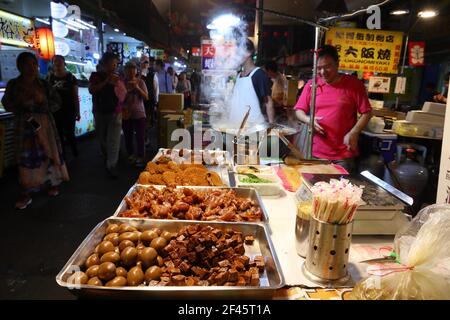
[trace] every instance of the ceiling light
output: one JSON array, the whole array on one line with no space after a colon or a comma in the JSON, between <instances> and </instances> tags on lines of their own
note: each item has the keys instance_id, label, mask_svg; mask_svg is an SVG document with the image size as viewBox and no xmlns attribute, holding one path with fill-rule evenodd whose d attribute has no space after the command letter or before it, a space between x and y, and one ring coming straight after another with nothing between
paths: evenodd
<instances>
[{"instance_id":1,"label":"ceiling light","mask_svg":"<svg viewBox=\"0 0 450 320\"><path fill-rule=\"evenodd\" d=\"M389 13L392 15L404 15L409 13L409 10L405 10L402 9L398 10L394 10Z\"/></svg>"},{"instance_id":2,"label":"ceiling light","mask_svg":"<svg viewBox=\"0 0 450 320\"><path fill-rule=\"evenodd\" d=\"M114 30L115 32L119 32L120 30L116 28Z\"/></svg>"},{"instance_id":3,"label":"ceiling light","mask_svg":"<svg viewBox=\"0 0 450 320\"><path fill-rule=\"evenodd\" d=\"M114 37L110 36L109 38L110 40L114 39Z\"/></svg>"},{"instance_id":4,"label":"ceiling light","mask_svg":"<svg viewBox=\"0 0 450 320\"><path fill-rule=\"evenodd\" d=\"M39 18L35 18L36 21L43 23L47 25L50 25L50 22L46 20Z\"/></svg>"},{"instance_id":5,"label":"ceiling light","mask_svg":"<svg viewBox=\"0 0 450 320\"><path fill-rule=\"evenodd\" d=\"M434 10L423 10L418 13L418 16L422 18L431 18L437 16L438 13Z\"/></svg>"},{"instance_id":6,"label":"ceiling light","mask_svg":"<svg viewBox=\"0 0 450 320\"><path fill-rule=\"evenodd\" d=\"M69 25L78 29L83 29L81 30L89 29L88 27L73 20L65 19L61 19L61 21Z\"/></svg>"},{"instance_id":7,"label":"ceiling light","mask_svg":"<svg viewBox=\"0 0 450 320\"><path fill-rule=\"evenodd\" d=\"M80 19L76 18L75 20L80 23L90 28L95 29L96 29L96 26L93 25Z\"/></svg>"},{"instance_id":8,"label":"ceiling light","mask_svg":"<svg viewBox=\"0 0 450 320\"><path fill-rule=\"evenodd\" d=\"M122 34L125 36L128 34L124 33Z\"/></svg>"}]
</instances>

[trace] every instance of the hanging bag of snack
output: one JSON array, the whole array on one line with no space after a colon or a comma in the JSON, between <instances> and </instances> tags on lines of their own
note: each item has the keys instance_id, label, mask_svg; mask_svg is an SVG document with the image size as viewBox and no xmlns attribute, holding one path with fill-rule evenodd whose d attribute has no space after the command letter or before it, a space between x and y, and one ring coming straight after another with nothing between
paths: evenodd
<instances>
[{"instance_id":1,"label":"hanging bag of snack","mask_svg":"<svg viewBox=\"0 0 450 320\"><path fill-rule=\"evenodd\" d=\"M396 236L394 242L396 259L396 263L389 263L369 267L368 270L371 276L357 284L350 296L352 299L375 300L450 300L450 205L432 205L421 210L415 218L403 229Z\"/></svg>"}]
</instances>

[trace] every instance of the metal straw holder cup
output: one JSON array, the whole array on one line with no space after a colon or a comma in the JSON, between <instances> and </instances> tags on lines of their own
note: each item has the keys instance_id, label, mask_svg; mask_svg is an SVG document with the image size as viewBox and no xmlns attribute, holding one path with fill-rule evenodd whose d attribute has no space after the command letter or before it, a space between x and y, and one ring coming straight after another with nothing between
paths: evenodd
<instances>
[{"instance_id":1,"label":"metal straw holder cup","mask_svg":"<svg viewBox=\"0 0 450 320\"><path fill-rule=\"evenodd\" d=\"M310 219L305 219L297 215L296 218L296 226L295 230L296 240L296 250L298 255L304 258L306 258L307 253L308 249L309 239Z\"/></svg>"},{"instance_id":2,"label":"metal straw holder cup","mask_svg":"<svg viewBox=\"0 0 450 320\"><path fill-rule=\"evenodd\" d=\"M303 266L303 272L308 279L319 284L338 285L344 285L350 278L348 271L349 252L350 248L352 233L353 222L342 225L323 222L311 217L310 223L308 251L305 262Z\"/></svg>"}]
</instances>

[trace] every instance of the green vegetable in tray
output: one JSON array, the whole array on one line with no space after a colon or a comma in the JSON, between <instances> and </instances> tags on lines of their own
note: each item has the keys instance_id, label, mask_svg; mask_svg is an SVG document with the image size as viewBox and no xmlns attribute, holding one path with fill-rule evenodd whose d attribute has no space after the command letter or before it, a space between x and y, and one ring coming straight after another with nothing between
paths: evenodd
<instances>
[{"instance_id":1,"label":"green vegetable in tray","mask_svg":"<svg viewBox=\"0 0 450 320\"><path fill-rule=\"evenodd\" d=\"M266 179L257 177L258 176L252 175L248 175L248 176L242 179L241 178L241 182L246 183L274 183L270 180Z\"/></svg>"}]
</instances>

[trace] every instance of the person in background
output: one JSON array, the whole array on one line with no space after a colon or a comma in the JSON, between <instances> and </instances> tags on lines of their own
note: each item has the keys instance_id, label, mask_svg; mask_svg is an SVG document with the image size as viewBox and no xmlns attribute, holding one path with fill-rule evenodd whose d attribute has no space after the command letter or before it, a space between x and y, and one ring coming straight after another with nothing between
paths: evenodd
<instances>
[{"instance_id":1,"label":"person in background","mask_svg":"<svg viewBox=\"0 0 450 320\"><path fill-rule=\"evenodd\" d=\"M174 70L171 66L167 68L167 73L172 76L173 86L172 85L173 90L176 90L179 80L177 75Z\"/></svg>"},{"instance_id":2,"label":"person in background","mask_svg":"<svg viewBox=\"0 0 450 320\"><path fill-rule=\"evenodd\" d=\"M425 86L424 101L427 102L434 102L433 98L435 98L433 97L439 93L435 90L436 86L435 83L431 82L427 82Z\"/></svg>"},{"instance_id":3,"label":"person in background","mask_svg":"<svg viewBox=\"0 0 450 320\"><path fill-rule=\"evenodd\" d=\"M17 58L17 68L20 73L19 77L8 82L2 102L7 111L14 113L16 146L15 147L19 176L19 181L22 193L15 205L17 209L25 209L32 201L31 193L41 190L47 181L51 183L48 192L48 196L55 196L59 194L58 186L64 181L69 181L69 175L63 157L57 129L51 112L56 110L60 107L61 99L48 82L39 78L38 61L35 55L29 52L21 52Z\"/></svg>"},{"instance_id":4,"label":"person in background","mask_svg":"<svg viewBox=\"0 0 450 320\"><path fill-rule=\"evenodd\" d=\"M274 103L274 108L282 108L286 106L286 99L287 79L282 73L278 71L278 67L275 61L269 59L264 66L266 71L273 84L271 89L272 91L272 99Z\"/></svg>"},{"instance_id":5,"label":"person in background","mask_svg":"<svg viewBox=\"0 0 450 320\"><path fill-rule=\"evenodd\" d=\"M145 82L148 92L148 99L144 103L146 112L147 122L149 127L153 126L156 120L155 109L157 103L157 99L159 91L158 78L155 71L154 66L154 57L143 56L141 60L140 67L140 75L141 79Z\"/></svg>"},{"instance_id":6,"label":"person in background","mask_svg":"<svg viewBox=\"0 0 450 320\"><path fill-rule=\"evenodd\" d=\"M127 91L123 82L116 72L119 60L115 54L108 52L103 55L100 62L101 66L100 71L92 74L89 81L89 91L93 96L94 105L95 109L93 110L97 134L99 138L102 152L105 158L106 169L110 177L114 179L118 178L117 168L117 164L119 156L122 121L122 114L121 105L125 99Z\"/></svg>"},{"instance_id":7,"label":"person in background","mask_svg":"<svg viewBox=\"0 0 450 320\"><path fill-rule=\"evenodd\" d=\"M53 73L48 78L49 83L59 94L62 100L61 108L53 114L59 134L64 153L64 147L65 143L69 144L73 154L76 158L78 155L78 151L75 133L75 122L80 120L80 109L77 80L73 74L66 70L65 58L57 54L53 59Z\"/></svg>"},{"instance_id":8,"label":"person in background","mask_svg":"<svg viewBox=\"0 0 450 320\"><path fill-rule=\"evenodd\" d=\"M271 92L270 81L265 72L254 64L253 57L255 53L255 48L253 42L248 38L245 44L247 53L242 64L242 70L237 77L233 92L231 107L229 118L229 123L235 123L239 125L242 121L247 110L247 106L251 107L249 116L247 121L249 126L267 122L263 114L266 111L269 123L274 123L275 117L273 103L271 96Z\"/></svg>"},{"instance_id":9,"label":"person in background","mask_svg":"<svg viewBox=\"0 0 450 320\"><path fill-rule=\"evenodd\" d=\"M155 62L155 70L157 75L159 87L159 94L164 93L173 93L173 80L172 76L165 71L164 67L164 63L162 60L158 59Z\"/></svg>"},{"instance_id":10,"label":"person in background","mask_svg":"<svg viewBox=\"0 0 450 320\"><path fill-rule=\"evenodd\" d=\"M146 116L144 102L148 100L148 93L145 81L137 77L137 67L133 62L128 62L125 66L125 85L127 92L125 100L123 104L123 110L122 115L123 117L122 126L124 134L126 148L129 156L128 160L130 163L134 163L137 167L144 167L145 142ZM136 154L134 151L133 140L135 134L136 136Z\"/></svg>"},{"instance_id":11,"label":"person in background","mask_svg":"<svg viewBox=\"0 0 450 320\"><path fill-rule=\"evenodd\" d=\"M181 72L180 77L176 90L177 93L182 93L184 96L184 104L186 108L190 108L191 106L191 92L192 90L191 86L191 82L187 79L187 76L186 72Z\"/></svg>"},{"instance_id":12,"label":"person in background","mask_svg":"<svg viewBox=\"0 0 450 320\"><path fill-rule=\"evenodd\" d=\"M308 78L305 74L301 73L300 72L298 76L297 91L296 99L297 101L300 97L304 89L307 82L308 82Z\"/></svg>"},{"instance_id":13,"label":"person in background","mask_svg":"<svg viewBox=\"0 0 450 320\"><path fill-rule=\"evenodd\" d=\"M349 173L355 169L355 158L358 154L358 141L360 132L365 128L371 117L371 107L363 83L355 77L348 75L342 75L338 74L339 58L336 48L326 44L319 50L317 71L318 70L315 120L314 125L315 133L313 141L312 151L313 157L331 160L345 168ZM295 107L298 119L306 124L310 124L310 104L312 91L310 80L306 85ZM362 114L358 120L358 113Z\"/></svg>"},{"instance_id":14,"label":"person in background","mask_svg":"<svg viewBox=\"0 0 450 320\"><path fill-rule=\"evenodd\" d=\"M198 73L196 69L194 69L191 75L190 79L192 92L191 97L191 103L193 107L196 107L199 102L200 98L200 94L201 78L200 74Z\"/></svg>"},{"instance_id":15,"label":"person in background","mask_svg":"<svg viewBox=\"0 0 450 320\"><path fill-rule=\"evenodd\" d=\"M287 92L288 82L286 77L282 73L278 71L278 67L275 61L271 60L265 62L264 66L267 73L272 82L272 98L274 105L275 112L277 115L276 123L284 123L290 126L292 126L296 121L295 113L292 107L287 107Z\"/></svg>"},{"instance_id":16,"label":"person in background","mask_svg":"<svg viewBox=\"0 0 450 320\"><path fill-rule=\"evenodd\" d=\"M434 96L433 97L433 101L439 103L447 103L447 98L449 83L450 72L448 73L447 73L444 79L444 88L443 92Z\"/></svg>"}]
</instances>

